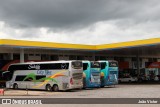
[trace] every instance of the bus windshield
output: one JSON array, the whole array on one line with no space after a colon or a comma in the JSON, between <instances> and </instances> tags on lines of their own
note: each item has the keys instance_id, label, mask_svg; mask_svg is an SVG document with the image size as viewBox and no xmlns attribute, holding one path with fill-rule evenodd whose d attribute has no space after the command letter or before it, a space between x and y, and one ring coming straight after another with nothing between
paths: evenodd
<instances>
[{"instance_id":1,"label":"bus windshield","mask_svg":"<svg viewBox=\"0 0 160 107\"><path fill-rule=\"evenodd\" d=\"M72 66L74 69L78 69L82 68L82 62L78 61L74 61L73 63L72 61Z\"/></svg>"},{"instance_id":2,"label":"bus windshield","mask_svg":"<svg viewBox=\"0 0 160 107\"><path fill-rule=\"evenodd\" d=\"M91 62L91 68L100 68L100 63L98 62Z\"/></svg>"},{"instance_id":3,"label":"bus windshield","mask_svg":"<svg viewBox=\"0 0 160 107\"><path fill-rule=\"evenodd\" d=\"M109 67L118 67L118 63L116 62L109 62Z\"/></svg>"}]
</instances>

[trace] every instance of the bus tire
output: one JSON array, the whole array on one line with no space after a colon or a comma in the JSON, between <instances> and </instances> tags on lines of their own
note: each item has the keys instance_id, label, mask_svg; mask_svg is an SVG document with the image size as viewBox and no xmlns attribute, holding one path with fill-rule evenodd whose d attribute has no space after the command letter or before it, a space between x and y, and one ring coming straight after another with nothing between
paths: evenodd
<instances>
[{"instance_id":1,"label":"bus tire","mask_svg":"<svg viewBox=\"0 0 160 107\"><path fill-rule=\"evenodd\" d=\"M13 89L18 89L18 85L19 84L15 83L14 82Z\"/></svg>"},{"instance_id":2,"label":"bus tire","mask_svg":"<svg viewBox=\"0 0 160 107\"><path fill-rule=\"evenodd\" d=\"M101 88L104 88L104 86L101 86Z\"/></svg>"},{"instance_id":3,"label":"bus tire","mask_svg":"<svg viewBox=\"0 0 160 107\"><path fill-rule=\"evenodd\" d=\"M59 89L58 85L54 84L56 85L53 85L52 89L54 92L58 92L59 90Z\"/></svg>"},{"instance_id":4,"label":"bus tire","mask_svg":"<svg viewBox=\"0 0 160 107\"><path fill-rule=\"evenodd\" d=\"M52 89L50 84L47 84L46 87L46 91L51 91Z\"/></svg>"},{"instance_id":5,"label":"bus tire","mask_svg":"<svg viewBox=\"0 0 160 107\"><path fill-rule=\"evenodd\" d=\"M84 89L86 89L86 87L81 88Z\"/></svg>"}]
</instances>

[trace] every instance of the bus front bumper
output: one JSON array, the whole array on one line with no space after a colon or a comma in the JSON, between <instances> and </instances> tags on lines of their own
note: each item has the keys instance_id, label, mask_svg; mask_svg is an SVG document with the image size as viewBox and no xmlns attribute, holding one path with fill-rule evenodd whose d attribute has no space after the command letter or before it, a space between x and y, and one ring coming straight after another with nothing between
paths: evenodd
<instances>
[{"instance_id":1,"label":"bus front bumper","mask_svg":"<svg viewBox=\"0 0 160 107\"><path fill-rule=\"evenodd\" d=\"M117 85L118 84L118 80L117 82L113 81L108 81L106 84L106 86L111 85Z\"/></svg>"},{"instance_id":2,"label":"bus front bumper","mask_svg":"<svg viewBox=\"0 0 160 107\"><path fill-rule=\"evenodd\" d=\"M75 84L77 85L73 84L75 85L71 85L70 84L69 89L74 89L83 88L83 84Z\"/></svg>"},{"instance_id":3,"label":"bus front bumper","mask_svg":"<svg viewBox=\"0 0 160 107\"><path fill-rule=\"evenodd\" d=\"M93 88L100 87L101 86L100 82L99 84L95 83L91 83L89 84L84 88Z\"/></svg>"}]
</instances>

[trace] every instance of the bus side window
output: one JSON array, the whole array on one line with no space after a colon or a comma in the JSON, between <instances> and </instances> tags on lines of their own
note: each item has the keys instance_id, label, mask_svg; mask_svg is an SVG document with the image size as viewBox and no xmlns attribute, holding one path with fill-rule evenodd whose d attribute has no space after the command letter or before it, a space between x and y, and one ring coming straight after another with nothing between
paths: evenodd
<instances>
[{"instance_id":1,"label":"bus side window","mask_svg":"<svg viewBox=\"0 0 160 107\"><path fill-rule=\"evenodd\" d=\"M36 78L37 81L38 79L38 82L44 82L46 77L45 75L37 75Z\"/></svg>"},{"instance_id":2,"label":"bus side window","mask_svg":"<svg viewBox=\"0 0 160 107\"><path fill-rule=\"evenodd\" d=\"M88 63L83 63L83 70L87 70L88 66Z\"/></svg>"},{"instance_id":3,"label":"bus side window","mask_svg":"<svg viewBox=\"0 0 160 107\"><path fill-rule=\"evenodd\" d=\"M29 78L24 81L33 81L33 79L31 78Z\"/></svg>"},{"instance_id":4,"label":"bus side window","mask_svg":"<svg viewBox=\"0 0 160 107\"><path fill-rule=\"evenodd\" d=\"M26 76L23 76L17 75L15 79L15 81L23 81Z\"/></svg>"},{"instance_id":5,"label":"bus side window","mask_svg":"<svg viewBox=\"0 0 160 107\"><path fill-rule=\"evenodd\" d=\"M106 65L105 61L104 63L103 61L101 64L101 69L105 69Z\"/></svg>"}]
</instances>

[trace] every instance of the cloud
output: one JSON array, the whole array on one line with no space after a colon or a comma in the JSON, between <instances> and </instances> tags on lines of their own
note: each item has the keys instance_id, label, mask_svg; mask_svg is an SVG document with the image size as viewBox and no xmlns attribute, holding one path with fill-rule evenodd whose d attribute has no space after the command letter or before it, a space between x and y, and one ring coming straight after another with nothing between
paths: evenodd
<instances>
[{"instance_id":1,"label":"cloud","mask_svg":"<svg viewBox=\"0 0 160 107\"><path fill-rule=\"evenodd\" d=\"M100 1L94 0L90 1L92 0L27 0L23 1L19 0L6 0L0 3L1 16L0 19L5 21L10 24L17 27L46 27L59 28L78 27L88 24L92 23L94 21L98 20L97 16L100 17L102 12L98 10L102 10L105 6L105 2L104 0ZM97 17L92 17L95 15Z\"/></svg>"},{"instance_id":2,"label":"cloud","mask_svg":"<svg viewBox=\"0 0 160 107\"><path fill-rule=\"evenodd\" d=\"M159 11L160 7L156 0L151 1L149 0L133 0L135 1L127 0L95 0L22 0L2 0L0 4L0 20L5 21L11 25L18 27L43 27L60 28L58 29L67 28L79 28L87 26L97 22L102 21L120 19L136 19L133 21L137 22L141 21L139 22L150 20L159 20L160 15L156 13Z\"/></svg>"},{"instance_id":3,"label":"cloud","mask_svg":"<svg viewBox=\"0 0 160 107\"><path fill-rule=\"evenodd\" d=\"M160 12L160 1L158 0L98 0L0 0L0 38L22 39L44 41L70 43L100 44L118 42L131 40L144 39L156 37L159 37L160 17L159 10Z\"/></svg>"}]
</instances>

